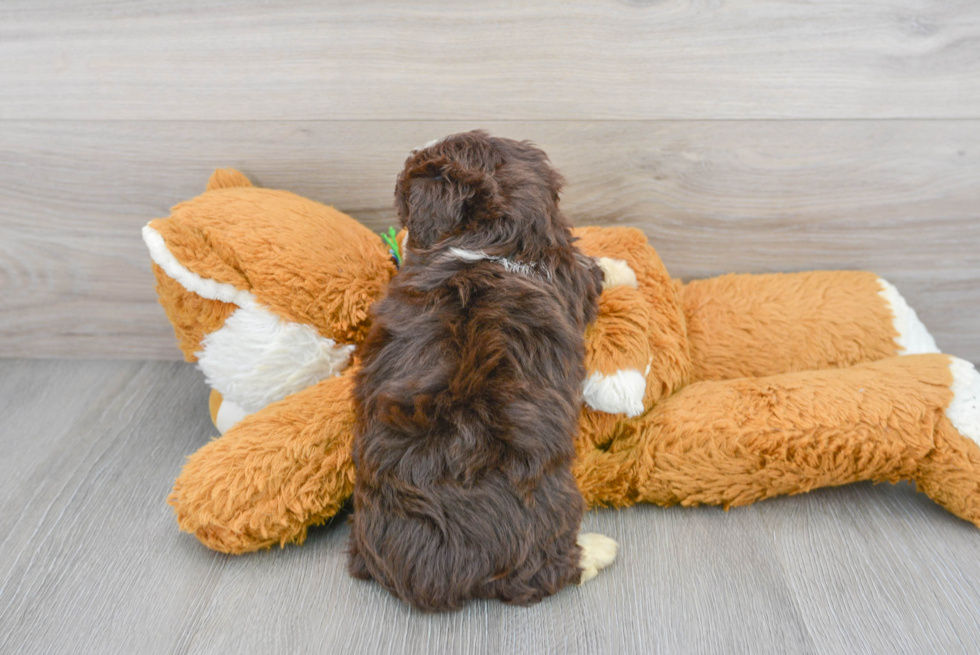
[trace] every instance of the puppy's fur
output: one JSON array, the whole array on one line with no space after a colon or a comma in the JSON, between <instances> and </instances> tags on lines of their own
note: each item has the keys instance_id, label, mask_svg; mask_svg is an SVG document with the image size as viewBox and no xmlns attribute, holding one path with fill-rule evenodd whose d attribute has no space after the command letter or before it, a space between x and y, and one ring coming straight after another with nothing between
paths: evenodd
<instances>
[{"instance_id":1,"label":"puppy's fur","mask_svg":"<svg viewBox=\"0 0 980 655\"><path fill-rule=\"evenodd\" d=\"M540 148L477 131L452 136L411 155L397 181L396 207L409 236L402 270L391 282L387 296L373 307L373 325L364 346L355 389L357 416L354 459L357 468L349 565L352 576L374 579L409 604L426 611L454 610L473 597L493 597L516 604L533 603L582 577L577 537L585 506L571 473L584 370L583 330L596 316L602 271L574 247L569 224L557 207L561 180Z\"/></svg>"}]
</instances>

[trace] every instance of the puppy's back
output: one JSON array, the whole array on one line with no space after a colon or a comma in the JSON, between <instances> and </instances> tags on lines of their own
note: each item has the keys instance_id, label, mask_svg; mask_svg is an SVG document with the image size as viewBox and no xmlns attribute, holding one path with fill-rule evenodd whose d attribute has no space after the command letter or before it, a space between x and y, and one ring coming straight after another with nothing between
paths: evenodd
<instances>
[{"instance_id":1,"label":"puppy's back","mask_svg":"<svg viewBox=\"0 0 980 655\"><path fill-rule=\"evenodd\" d=\"M583 349L581 332L565 313L546 280L514 275L492 263L453 263L405 271L394 280L388 297L378 304L357 383L358 431L355 453L358 470L353 542L357 551L353 573L368 574L412 605L429 610L454 609L469 597L492 596L513 602L530 603L578 578L578 550L575 542L584 507L570 472L582 371Z\"/></svg>"}]
</instances>

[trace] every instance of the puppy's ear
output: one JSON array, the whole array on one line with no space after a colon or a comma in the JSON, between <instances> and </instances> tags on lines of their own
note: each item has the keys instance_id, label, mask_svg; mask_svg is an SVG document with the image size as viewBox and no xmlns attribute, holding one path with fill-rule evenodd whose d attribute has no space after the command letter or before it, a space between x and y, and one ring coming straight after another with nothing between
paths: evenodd
<instances>
[{"instance_id":1,"label":"puppy's ear","mask_svg":"<svg viewBox=\"0 0 980 655\"><path fill-rule=\"evenodd\" d=\"M395 203L402 226L408 229L410 248L427 249L446 236L462 233L484 221L496 219L502 214L502 203L498 184L492 176L479 168L464 166L445 157L439 157L418 161L414 157L409 159L396 184Z\"/></svg>"}]
</instances>

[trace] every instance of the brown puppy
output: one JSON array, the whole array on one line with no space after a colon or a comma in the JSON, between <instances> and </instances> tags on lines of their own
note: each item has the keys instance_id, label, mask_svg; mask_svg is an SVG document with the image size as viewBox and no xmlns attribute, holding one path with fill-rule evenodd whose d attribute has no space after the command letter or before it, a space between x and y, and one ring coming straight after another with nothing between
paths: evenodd
<instances>
[{"instance_id":1,"label":"brown puppy","mask_svg":"<svg viewBox=\"0 0 980 655\"><path fill-rule=\"evenodd\" d=\"M552 169L544 152L528 143L499 138L477 131L452 136L410 155L396 185L396 207L408 235L405 259L385 298L374 305L372 328L363 349L354 393L358 413L353 457L357 467L349 565L352 576L374 579L413 607L428 611L454 610L473 597L494 597L510 603L528 604L554 593L568 583L590 578L615 556L616 543L599 535L578 535L585 506L571 473L584 374L583 329L595 318L602 279L601 269L574 246L569 224L557 207L562 178Z\"/></svg>"}]
</instances>

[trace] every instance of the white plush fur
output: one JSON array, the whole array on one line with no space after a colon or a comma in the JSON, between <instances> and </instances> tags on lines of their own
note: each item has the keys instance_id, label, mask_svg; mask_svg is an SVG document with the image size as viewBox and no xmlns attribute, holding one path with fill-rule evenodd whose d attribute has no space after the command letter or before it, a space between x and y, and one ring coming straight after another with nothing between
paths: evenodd
<instances>
[{"instance_id":1,"label":"white plush fur","mask_svg":"<svg viewBox=\"0 0 980 655\"><path fill-rule=\"evenodd\" d=\"M580 563L582 573L579 584L583 584L597 576L598 571L610 565L614 560L618 551L618 543L613 539L597 533L579 533L577 543L582 548Z\"/></svg>"},{"instance_id":2,"label":"white plush fur","mask_svg":"<svg viewBox=\"0 0 980 655\"><path fill-rule=\"evenodd\" d=\"M634 369L624 369L609 375L603 375L598 372L594 372L583 382L583 395L585 403L593 409L609 413L623 413L630 417L638 416L643 413L643 398L645 394L646 382L644 374Z\"/></svg>"},{"instance_id":3,"label":"white plush fur","mask_svg":"<svg viewBox=\"0 0 980 655\"><path fill-rule=\"evenodd\" d=\"M154 262L186 289L205 298L235 304L240 308L229 316L222 327L204 337L201 350L197 354L199 367L204 373L208 384L222 394L224 400L216 421L229 427L246 415L344 370L349 363L354 345L338 345L334 340L323 337L311 326L285 320L260 305L250 292L237 289L232 285L201 277L180 264L168 249L162 236L150 226L144 226L142 234Z\"/></svg>"},{"instance_id":4,"label":"white plush fur","mask_svg":"<svg viewBox=\"0 0 980 655\"><path fill-rule=\"evenodd\" d=\"M626 285L635 288L638 286L637 279L635 273L624 260L605 257L598 257L597 262L604 274L603 288Z\"/></svg>"},{"instance_id":5,"label":"white plush fur","mask_svg":"<svg viewBox=\"0 0 980 655\"><path fill-rule=\"evenodd\" d=\"M253 295L247 291L237 289L232 285L201 277L180 264L169 250L162 236L147 224L142 229L142 236L152 259L171 278L181 284L184 288L205 298L235 304L241 306L248 303L254 303L255 299Z\"/></svg>"},{"instance_id":6,"label":"white plush fur","mask_svg":"<svg viewBox=\"0 0 980 655\"><path fill-rule=\"evenodd\" d=\"M347 367L354 345L337 345L334 340L322 337L311 326L284 320L254 302L241 307L228 317L221 328L205 336L202 350L196 354L208 384L248 413L254 412L269 404L329 377L337 375Z\"/></svg>"},{"instance_id":7,"label":"white plush fur","mask_svg":"<svg viewBox=\"0 0 980 655\"><path fill-rule=\"evenodd\" d=\"M233 402L223 398L215 418L215 425L221 435L250 414Z\"/></svg>"},{"instance_id":8,"label":"white plush fur","mask_svg":"<svg viewBox=\"0 0 980 655\"><path fill-rule=\"evenodd\" d=\"M934 339L920 320L917 315L894 286L882 278L877 278L881 289L878 293L886 302L893 316L893 325L898 334L894 339L899 348L898 355L904 355L930 353L939 353L938 349Z\"/></svg>"},{"instance_id":9,"label":"white plush fur","mask_svg":"<svg viewBox=\"0 0 980 655\"><path fill-rule=\"evenodd\" d=\"M951 388L953 398L946 410L946 416L957 430L964 436L980 444L980 374L971 363L961 359L953 357L950 364L950 368L953 378Z\"/></svg>"}]
</instances>

